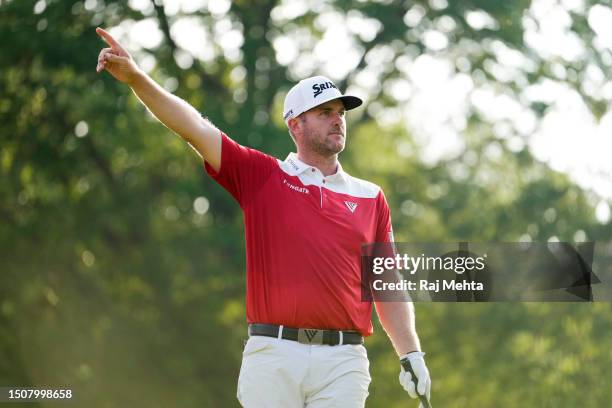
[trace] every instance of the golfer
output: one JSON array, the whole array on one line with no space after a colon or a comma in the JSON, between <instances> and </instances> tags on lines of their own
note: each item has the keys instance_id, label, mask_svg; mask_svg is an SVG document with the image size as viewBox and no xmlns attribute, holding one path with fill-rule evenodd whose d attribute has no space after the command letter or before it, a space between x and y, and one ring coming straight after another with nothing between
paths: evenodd
<instances>
[{"instance_id":1,"label":"golfer","mask_svg":"<svg viewBox=\"0 0 612 408\"><path fill-rule=\"evenodd\" d=\"M360 248L363 243L393 241L389 207L379 186L347 175L338 161L338 154L344 150L346 138L345 111L361 106L362 100L354 96L343 95L328 78L317 76L302 80L289 91L284 101L284 120L298 150L283 161L237 143L204 118L188 103L166 91L139 69L129 54L108 32L98 28L96 33L110 46L101 50L96 71L106 70L118 80L127 84L152 113L165 125L187 141L201 156L208 174L234 197L244 212L247 264L246 309L250 335L244 349L236 396L244 407L364 407L370 380L368 357L363 342L373 331L371 320L372 302L361 302ZM413 306L408 302L376 302L376 311L399 357L415 375L400 367L400 383L412 398L429 396L431 383L415 329Z\"/></svg>"}]
</instances>

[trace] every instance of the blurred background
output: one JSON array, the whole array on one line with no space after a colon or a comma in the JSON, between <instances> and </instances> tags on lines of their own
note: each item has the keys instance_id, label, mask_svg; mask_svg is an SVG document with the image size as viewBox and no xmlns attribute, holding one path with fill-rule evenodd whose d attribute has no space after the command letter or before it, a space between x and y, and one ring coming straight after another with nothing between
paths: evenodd
<instances>
[{"instance_id":1,"label":"blurred background","mask_svg":"<svg viewBox=\"0 0 612 408\"><path fill-rule=\"evenodd\" d=\"M126 86L95 70L98 52L106 45L94 33L95 26L107 27L155 80L190 103L237 141L283 158L294 148L282 120L282 101L291 84L304 77L322 73L368 101L363 108L349 113L348 149L340 157L347 172L382 185L392 211L397 242L500 241L608 241L611 237L612 159L612 82L607 79L612 62L612 10L610 1L574 0L435 0L425 1L263 0L245 1L209 0L0 0L0 385L72 388L80 407L238 407L235 392L246 328L244 306L245 268L242 214L231 197L204 174L198 155L151 116ZM432 402L436 407L607 407L611 399L612 317L610 303L416 304L417 326L433 379ZM375 334L367 340L372 376L368 407L416 407L397 382L400 365L375 316ZM53 407L64 404L48 402L18 406Z\"/></svg>"}]
</instances>

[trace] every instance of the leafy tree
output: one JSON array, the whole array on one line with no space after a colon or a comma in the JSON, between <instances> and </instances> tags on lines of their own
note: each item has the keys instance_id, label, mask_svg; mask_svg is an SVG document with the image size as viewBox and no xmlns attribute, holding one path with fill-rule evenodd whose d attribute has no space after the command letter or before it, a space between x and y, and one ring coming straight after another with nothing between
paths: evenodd
<instances>
[{"instance_id":1,"label":"leafy tree","mask_svg":"<svg viewBox=\"0 0 612 408\"><path fill-rule=\"evenodd\" d=\"M232 2L226 10L214 9L212 1L195 10L170 13L171 2L154 1L138 9L123 1L2 0L0 12L0 384L72 387L81 406L234 406L244 324L244 251L242 216L233 200L205 175L195 154L151 117L126 87L95 71L96 56L101 46L93 27L152 20L160 29L162 41L154 47L133 49L140 63L152 62L151 76L205 113L218 126L240 142L282 157L293 147L281 119L282 98L291 84L301 76L330 69L312 51L325 37L330 17L348 28L355 52L354 65L337 83L366 92L370 103L350 117L349 147L342 157L345 169L383 185L392 210L398 241L511 241L527 236L534 240L610 239L610 224L600 225L594 218L595 196L535 159L527 147L516 149L496 132L496 124L475 106L467 108L462 151L432 164L424 159L424 146L402 117L396 87L407 78L401 64L423 55L450 60L454 72L470 77L477 87L490 87L519 101L525 86L548 78L565 83L579 93L595 117L601 117L607 107L601 95L583 86L595 66L605 73L610 60L609 50L601 50L589 22L590 0L569 12L572 33L585 44L585 55L573 61L539 55L525 40L524 32L533 4L526 2L473 1L353 2L339 0L305 5L265 0ZM596 304L417 304L418 326L433 377L433 401L439 406L602 406L611 398L604 377L611 358L604 345L610 343L610 305ZM408 399L397 383L398 363L380 327L368 342L373 374L369 406L405 406ZM172 32L185 19L193 19L204 34L211 57L192 56ZM519 53L526 62L509 81L500 76L500 52L503 47ZM446 37L446 46L434 51L428 38L434 30ZM538 118L551 108L543 101L528 106ZM296 47L294 59L281 59L277 49ZM491 24L478 28L471 11ZM222 40L228 34L238 41L232 47ZM397 115L394 120L381 120L385 112ZM363 78L373 78L375 86L367 87ZM559 64L565 68L565 78L559 78Z\"/></svg>"}]
</instances>

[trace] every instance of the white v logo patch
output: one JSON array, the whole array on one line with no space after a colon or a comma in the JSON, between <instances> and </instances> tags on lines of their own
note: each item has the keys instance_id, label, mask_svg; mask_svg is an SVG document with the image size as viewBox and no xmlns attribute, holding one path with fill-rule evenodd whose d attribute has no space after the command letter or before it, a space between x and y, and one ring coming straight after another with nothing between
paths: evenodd
<instances>
[{"instance_id":1,"label":"white v logo patch","mask_svg":"<svg viewBox=\"0 0 612 408\"><path fill-rule=\"evenodd\" d=\"M358 205L358 204L353 202L345 201L345 204L347 207L351 212L352 213L354 213Z\"/></svg>"}]
</instances>

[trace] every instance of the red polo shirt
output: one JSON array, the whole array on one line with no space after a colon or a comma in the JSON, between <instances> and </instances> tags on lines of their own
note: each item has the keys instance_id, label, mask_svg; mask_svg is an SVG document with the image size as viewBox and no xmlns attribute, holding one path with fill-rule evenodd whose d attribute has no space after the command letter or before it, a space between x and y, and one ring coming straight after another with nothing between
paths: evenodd
<instances>
[{"instance_id":1,"label":"red polo shirt","mask_svg":"<svg viewBox=\"0 0 612 408\"><path fill-rule=\"evenodd\" d=\"M365 335L372 334L371 313L373 304L361 301L361 244L375 242L388 242L392 235L389 209L382 190L377 185L352 177L339 168L335 174L325 177L319 170L300 161L294 152L282 161L256 150L242 146L222 133L222 158L218 174L206 163L206 171L236 199L244 212L247 265L247 285L246 302L248 323L283 324L288 327L347 330L356 330Z\"/></svg>"}]
</instances>

